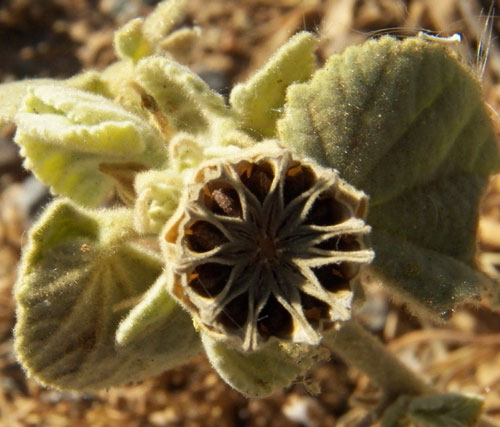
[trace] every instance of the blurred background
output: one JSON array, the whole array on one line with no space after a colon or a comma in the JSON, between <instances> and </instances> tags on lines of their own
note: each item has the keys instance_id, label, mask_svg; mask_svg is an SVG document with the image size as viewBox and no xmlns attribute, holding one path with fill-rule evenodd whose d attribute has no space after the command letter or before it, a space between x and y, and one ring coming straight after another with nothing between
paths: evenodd
<instances>
[{"instance_id":1,"label":"blurred background","mask_svg":"<svg viewBox=\"0 0 500 427\"><path fill-rule=\"evenodd\" d=\"M266 399L249 400L230 389L217 375L201 355L186 365L140 384L115 388L94 394L74 395L44 389L26 377L13 356L11 331L15 320L14 304L11 294L21 247L25 242L25 231L50 197L45 189L24 170L12 139L14 127L0 127L0 426L190 426L276 426L288 427L355 426L379 401L378 391L367 378L335 357L322 363L290 387ZM485 99L496 122L500 111L500 52L498 48L500 27L495 11L500 11L500 2L482 0L191 0L184 24L200 26L203 32L199 42L184 61L214 88L224 94L262 65L273 52L298 30L309 30L318 34L322 39L318 57L320 62L350 45L387 33L402 37L414 35L422 29L444 37L460 33L464 40L458 48L464 59L476 72L483 83ZM84 69L103 68L114 60L112 41L114 29L132 18L149 13L158 1L151 0L0 0L0 82L32 77L66 78ZM369 289L371 301L361 314L366 325L406 363L441 390L477 393L485 397L485 412L500 422L500 313L478 308L464 307L454 313L449 323L440 327L414 319L381 289ZM485 272L500 280L500 177L494 177L484 199L478 233L478 263Z\"/></svg>"}]
</instances>

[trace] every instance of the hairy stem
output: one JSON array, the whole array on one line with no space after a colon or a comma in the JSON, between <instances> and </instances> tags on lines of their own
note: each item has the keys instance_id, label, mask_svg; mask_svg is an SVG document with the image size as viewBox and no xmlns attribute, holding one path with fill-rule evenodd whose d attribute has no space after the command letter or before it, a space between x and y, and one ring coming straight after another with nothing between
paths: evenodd
<instances>
[{"instance_id":1,"label":"hairy stem","mask_svg":"<svg viewBox=\"0 0 500 427\"><path fill-rule=\"evenodd\" d=\"M413 372L400 361L397 357L387 350L381 342L354 319L346 322L335 334L324 340L323 344L350 364L355 366L362 371L383 390L385 397L382 407L385 408L402 395L415 395L433 394L437 393L431 386L425 383ZM486 416L482 416L477 423L477 427L500 427L500 424ZM369 420L367 425L371 424Z\"/></svg>"},{"instance_id":2,"label":"hairy stem","mask_svg":"<svg viewBox=\"0 0 500 427\"><path fill-rule=\"evenodd\" d=\"M419 378L395 356L386 349L380 341L355 320L351 319L343 324L340 330L335 333L330 339L322 341L329 349L343 358L346 362L355 366L369 376L384 392L388 398L395 397L399 395L418 395L432 393L432 388L426 384Z\"/></svg>"}]
</instances>

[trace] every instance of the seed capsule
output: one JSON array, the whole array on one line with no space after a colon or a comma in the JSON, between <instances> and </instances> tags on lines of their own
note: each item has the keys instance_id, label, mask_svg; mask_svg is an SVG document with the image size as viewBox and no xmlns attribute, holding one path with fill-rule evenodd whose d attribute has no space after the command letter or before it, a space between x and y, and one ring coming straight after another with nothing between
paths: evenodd
<instances>
[{"instance_id":1,"label":"seed capsule","mask_svg":"<svg viewBox=\"0 0 500 427\"><path fill-rule=\"evenodd\" d=\"M270 339L317 345L324 331L334 327L336 323L350 318L352 296L351 283L358 273L360 265L372 261L373 251L364 248L363 236L370 230L363 220L366 215L367 197L343 181L334 170L321 167L312 161L301 158L271 141L243 151L239 155L204 163L198 170L179 208L162 232L163 249L169 260L170 272L169 290L191 313L195 321L204 332L246 351L255 351Z\"/></svg>"}]
</instances>

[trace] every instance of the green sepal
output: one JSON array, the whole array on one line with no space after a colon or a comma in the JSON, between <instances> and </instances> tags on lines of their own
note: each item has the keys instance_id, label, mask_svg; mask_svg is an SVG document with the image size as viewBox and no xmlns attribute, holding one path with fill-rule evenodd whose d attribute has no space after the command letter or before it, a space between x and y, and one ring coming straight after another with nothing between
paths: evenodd
<instances>
[{"instance_id":1,"label":"green sepal","mask_svg":"<svg viewBox=\"0 0 500 427\"><path fill-rule=\"evenodd\" d=\"M150 333L167 322L176 317L183 318L186 324L192 324L190 316L175 302L167 291L166 278L166 274L161 274L156 281L141 298L141 299L127 315L120 324L116 334L116 341L119 346L128 346L139 339L146 334ZM186 337L186 342L192 343L197 333L192 325L190 330L184 328L183 333ZM201 345L193 349L193 354L201 349ZM180 348L184 345L181 338L178 344ZM157 339L163 339L161 336Z\"/></svg>"},{"instance_id":2,"label":"green sepal","mask_svg":"<svg viewBox=\"0 0 500 427\"><path fill-rule=\"evenodd\" d=\"M168 220L178 208L179 204L185 184L183 174L172 168L160 171L149 171L139 174L135 180L135 188L137 196L136 202L134 208L135 215L134 222L136 229L143 234L159 233Z\"/></svg>"},{"instance_id":3,"label":"green sepal","mask_svg":"<svg viewBox=\"0 0 500 427\"><path fill-rule=\"evenodd\" d=\"M21 147L21 154L26 158L25 166L33 171L40 180L50 186L54 193L67 197L84 206L96 206L109 198L114 192L116 184L113 178L100 172L100 164L128 164L133 162L137 168L158 168L166 164L167 152L158 133L142 119L135 115L126 111L104 97L67 87L52 85L29 88L15 120L18 127L15 140Z\"/></svg>"},{"instance_id":4,"label":"green sepal","mask_svg":"<svg viewBox=\"0 0 500 427\"><path fill-rule=\"evenodd\" d=\"M161 2L151 13L148 17L135 19L128 22L115 32L114 39L114 47L118 57L124 60L130 60L133 64L137 63L140 59L153 54L162 54L166 52L171 54L175 57L183 57L189 51L193 41L199 36L199 29L183 28L173 32L173 30L180 22L184 17L187 4L187 0L171 0Z\"/></svg>"},{"instance_id":5,"label":"green sepal","mask_svg":"<svg viewBox=\"0 0 500 427\"><path fill-rule=\"evenodd\" d=\"M224 116L227 110L223 97L210 89L204 81L186 67L166 58L157 56L145 58L138 62L135 72L135 80L146 93L153 96L162 113L168 120L170 126L178 132L183 131L194 134L208 130L210 125L210 114L214 113Z\"/></svg>"},{"instance_id":6,"label":"green sepal","mask_svg":"<svg viewBox=\"0 0 500 427\"><path fill-rule=\"evenodd\" d=\"M197 26L192 28L182 28L173 32L164 39L159 44L160 51L168 52L172 57L178 61L185 61L188 57L196 43L199 39L201 35L201 29Z\"/></svg>"},{"instance_id":7,"label":"green sepal","mask_svg":"<svg viewBox=\"0 0 500 427\"><path fill-rule=\"evenodd\" d=\"M370 208L367 221L372 227L373 247L376 257L369 269L402 296L412 310L437 318L465 300L478 298L487 287L491 294L492 283L474 270L475 235L478 218L478 205L490 174L499 168L499 159L495 133L485 107L477 77L442 43L414 37L399 41L389 36L347 49L343 54L331 57L323 68L314 74L310 82L290 86L284 117L278 124L280 139L285 144L325 165L339 170L341 177L370 195Z\"/></svg>"},{"instance_id":8,"label":"green sepal","mask_svg":"<svg viewBox=\"0 0 500 427\"><path fill-rule=\"evenodd\" d=\"M381 421L381 427L400 427L408 425L431 427L472 427L476 426L481 414L484 399L479 396L454 393L447 393L443 394L417 397L402 396L384 412L384 416Z\"/></svg>"},{"instance_id":9,"label":"green sepal","mask_svg":"<svg viewBox=\"0 0 500 427\"><path fill-rule=\"evenodd\" d=\"M211 364L225 382L242 394L249 397L265 397L291 384L296 378L305 374L319 357L323 357L320 348L297 344L280 344L274 341L258 351L250 353L245 353L232 348L219 341L215 340L204 333L200 333L207 356Z\"/></svg>"},{"instance_id":10,"label":"green sepal","mask_svg":"<svg viewBox=\"0 0 500 427\"><path fill-rule=\"evenodd\" d=\"M310 78L316 67L316 58L314 52L317 46L318 41L312 33L302 32L293 37L275 53L265 66L246 82L235 86L230 94L230 103L236 113L241 127L252 134L262 137L273 137L276 133L276 121L281 116L285 100L286 87L295 82L304 82Z\"/></svg>"},{"instance_id":11,"label":"green sepal","mask_svg":"<svg viewBox=\"0 0 500 427\"><path fill-rule=\"evenodd\" d=\"M181 21L185 15L188 0L167 0L161 2L155 7L154 11L145 18L143 27L144 35L149 41L151 45L155 45L165 38Z\"/></svg>"},{"instance_id":12,"label":"green sepal","mask_svg":"<svg viewBox=\"0 0 500 427\"><path fill-rule=\"evenodd\" d=\"M137 18L130 21L114 33L114 47L117 54L120 59L129 59L135 63L140 59L152 53L152 47L146 38L144 37L143 30L144 19L140 18Z\"/></svg>"},{"instance_id":13,"label":"green sepal","mask_svg":"<svg viewBox=\"0 0 500 427\"><path fill-rule=\"evenodd\" d=\"M129 228L132 214L129 210L90 211L78 208L66 200L53 202L31 230L28 249L24 253L18 281L15 286L15 297L17 301L17 324L15 328L15 349L17 357L29 375L44 385L67 390L94 390L140 380L161 372L185 361L199 344L189 317L185 315L165 317L152 332L147 331L127 347L118 347L115 342L116 331L120 322L161 274L163 264L156 254L128 242L132 232Z\"/></svg>"}]
</instances>

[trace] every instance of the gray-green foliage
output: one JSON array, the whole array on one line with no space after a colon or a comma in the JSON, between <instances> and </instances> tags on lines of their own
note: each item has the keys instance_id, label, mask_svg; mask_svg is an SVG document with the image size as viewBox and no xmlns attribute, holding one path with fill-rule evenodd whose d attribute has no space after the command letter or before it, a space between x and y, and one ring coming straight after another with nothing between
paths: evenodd
<instances>
[{"instance_id":1,"label":"gray-green foliage","mask_svg":"<svg viewBox=\"0 0 500 427\"><path fill-rule=\"evenodd\" d=\"M68 390L93 390L143 379L161 372L197 353L200 348L198 336L192 327L190 319L171 299L167 303L173 304L166 317L156 324L152 334L147 330L130 345L119 346L115 344L115 335L121 319L159 277L162 270L162 262L157 256L127 242L127 237L123 232L123 221L130 220L122 211L103 211L98 214L77 208L67 201L61 200L52 205L44 214L30 233L30 246L25 252L15 292L18 304L16 332L16 353L29 374L45 385Z\"/></svg>"},{"instance_id":2,"label":"gray-green foliage","mask_svg":"<svg viewBox=\"0 0 500 427\"><path fill-rule=\"evenodd\" d=\"M289 40L287 44L280 49L260 71L247 82L235 86L231 92L230 103L237 116L241 126L251 133L259 137L271 137L275 135L276 120L280 117L285 101L286 88L292 83L305 81L310 78L316 67L316 59L314 54L317 44L317 39L310 33L304 32L296 35Z\"/></svg>"},{"instance_id":3,"label":"gray-green foliage","mask_svg":"<svg viewBox=\"0 0 500 427\"><path fill-rule=\"evenodd\" d=\"M275 342L262 349L252 353L245 353L230 347L203 334L203 344L213 366L227 383L248 397L260 397L272 394L276 389L286 387L299 376L304 375L321 355L319 347L313 351L305 345L286 345L282 346Z\"/></svg>"},{"instance_id":4,"label":"gray-green foliage","mask_svg":"<svg viewBox=\"0 0 500 427\"><path fill-rule=\"evenodd\" d=\"M393 404L387 409L381 421L381 427L397 427L407 425L412 425L430 427L467 427L477 425L480 415L483 403L483 399L477 396L454 393L447 393L440 395L430 395L422 397L418 397L402 396Z\"/></svg>"},{"instance_id":5,"label":"gray-green foliage","mask_svg":"<svg viewBox=\"0 0 500 427\"><path fill-rule=\"evenodd\" d=\"M159 168L166 164L167 157L158 132L138 117L128 112L101 96L59 85L46 85L30 88L24 98L16 115L16 123L18 127L15 140L21 146L21 154L26 158L25 166L30 169L57 194L70 197L76 202L85 206L96 206L102 203L112 195L115 185L114 180L98 171L101 164L113 164L117 166L133 163L138 168Z\"/></svg>"},{"instance_id":6,"label":"gray-green foliage","mask_svg":"<svg viewBox=\"0 0 500 427\"><path fill-rule=\"evenodd\" d=\"M433 317L449 312L459 303L478 296L491 288L490 280L474 270L475 238L478 216L478 205L488 180L488 176L498 168L498 151L495 134L483 102L480 86L475 76L444 44L414 37L401 42L390 36L347 49L343 54L331 57L309 82L290 86L285 113L278 125L280 138L287 145L318 160L323 164L338 169L343 178L369 194L370 202L368 222L373 228L371 236L376 255L371 267L373 272L400 294L413 310L422 310Z\"/></svg>"}]
</instances>

